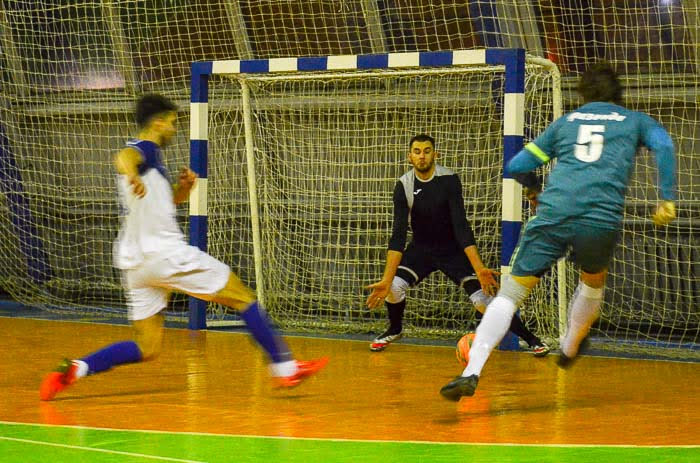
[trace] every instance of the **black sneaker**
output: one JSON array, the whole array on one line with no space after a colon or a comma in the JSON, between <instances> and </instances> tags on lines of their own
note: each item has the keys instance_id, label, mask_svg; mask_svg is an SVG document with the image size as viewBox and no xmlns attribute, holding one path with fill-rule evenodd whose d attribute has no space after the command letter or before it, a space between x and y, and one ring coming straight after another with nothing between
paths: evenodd
<instances>
[{"instance_id":1,"label":"black sneaker","mask_svg":"<svg viewBox=\"0 0 700 463\"><path fill-rule=\"evenodd\" d=\"M379 352L385 350L388 345L393 342L398 341L402 336L401 332L396 333L389 329L381 335L375 338L370 344L370 350L374 352Z\"/></svg>"},{"instance_id":2,"label":"black sneaker","mask_svg":"<svg viewBox=\"0 0 700 463\"><path fill-rule=\"evenodd\" d=\"M475 392L478 383L479 377L478 375L472 375L467 377L459 376L441 388L440 394L447 399L453 401L459 401L464 396L473 396Z\"/></svg>"},{"instance_id":3,"label":"black sneaker","mask_svg":"<svg viewBox=\"0 0 700 463\"><path fill-rule=\"evenodd\" d=\"M590 346L590 340L587 335L581 342L579 346L578 353L575 357L569 357L562 352L556 362L559 367L563 369L568 369L572 367L576 360L582 352L589 350Z\"/></svg>"},{"instance_id":4,"label":"black sneaker","mask_svg":"<svg viewBox=\"0 0 700 463\"><path fill-rule=\"evenodd\" d=\"M571 358L564 354L565 353L560 353L560 354L556 362L557 366L565 370L571 368L575 361L576 357Z\"/></svg>"}]
</instances>

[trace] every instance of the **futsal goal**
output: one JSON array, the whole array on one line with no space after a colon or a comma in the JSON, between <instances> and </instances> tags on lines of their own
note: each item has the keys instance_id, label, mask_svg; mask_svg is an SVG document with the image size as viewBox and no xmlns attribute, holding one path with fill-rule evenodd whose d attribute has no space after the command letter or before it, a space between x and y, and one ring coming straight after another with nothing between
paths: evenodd
<instances>
[{"instance_id":1,"label":"futsal goal","mask_svg":"<svg viewBox=\"0 0 700 463\"><path fill-rule=\"evenodd\" d=\"M371 312L363 306L367 285L381 278L392 221L392 191L397 178L411 168L407 160L409 138L421 132L435 137L439 163L455 171L462 180L465 205L484 263L505 273L524 218L521 188L513 179L503 177L503 164L522 148L523 140L539 133L561 113L560 79L556 66L545 59L530 57L517 48L434 52L199 62L192 65L191 135L191 167L201 176L190 200L190 241L230 264L252 285L275 319L286 329L358 332L381 328L386 321L382 310ZM410 292L405 321L408 331L417 336L455 336L474 324L474 312L466 294L438 273ZM552 339L559 335L561 319L554 271L528 301L527 317L539 333ZM204 327L206 318L216 319L222 308L211 305L206 314L204 303L192 299L190 327Z\"/></svg>"}]
</instances>

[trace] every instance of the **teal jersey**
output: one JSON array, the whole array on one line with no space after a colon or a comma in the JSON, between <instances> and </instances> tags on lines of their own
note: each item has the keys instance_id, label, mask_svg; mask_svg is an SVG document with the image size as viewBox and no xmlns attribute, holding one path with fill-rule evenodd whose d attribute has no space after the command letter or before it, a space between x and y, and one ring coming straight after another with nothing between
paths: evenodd
<instances>
[{"instance_id":1,"label":"teal jersey","mask_svg":"<svg viewBox=\"0 0 700 463\"><path fill-rule=\"evenodd\" d=\"M549 176L545 190L538 197L537 215L542 219L552 222L560 222L573 218L580 222L607 228L618 228L623 217L625 195L638 147L644 145L653 150L668 153L670 147L672 160L673 145L667 132L651 116L610 103L602 102L591 102L553 122L544 132L524 148L543 164L556 158L557 162ZM662 196L673 197L673 193L664 191L662 186ZM657 154L657 163L661 158Z\"/></svg>"}]
</instances>

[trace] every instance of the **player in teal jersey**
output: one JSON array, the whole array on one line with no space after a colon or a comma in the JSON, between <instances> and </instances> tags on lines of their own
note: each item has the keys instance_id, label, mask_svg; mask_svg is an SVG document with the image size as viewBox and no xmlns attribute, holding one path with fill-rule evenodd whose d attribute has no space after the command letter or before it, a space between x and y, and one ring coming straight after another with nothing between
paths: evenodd
<instances>
[{"instance_id":1,"label":"player in teal jersey","mask_svg":"<svg viewBox=\"0 0 700 463\"><path fill-rule=\"evenodd\" d=\"M537 178L532 171L554 159L558 159L548 179L545 191L537 195L537 216L527 224L520 240L510 277L505 280L497 296L488 306L470 350L470 361L462 374L440 390L446 399L457 401L463 396L473 396L482 369L492 350L504 336L514 313L546 270L559 258L571 251L570 257L581 269L579 284L571 300L567 331L562 343L558 364L565 369L571 365L599 312L608 265L620 233L624 207L624 198L638 146L643 145L654 152L659 173L660 202L652 215L655 225L666 225L675 218L675 160L673 142L665 129L648 115L621 107L622 87L614 70L608 64L600 63L587 70L580 79L578 90L583 97L585 104L555 121L538 137L517 154L507 165L508 172L531 192L538 192Z\"/></svg>"}]
</instances>

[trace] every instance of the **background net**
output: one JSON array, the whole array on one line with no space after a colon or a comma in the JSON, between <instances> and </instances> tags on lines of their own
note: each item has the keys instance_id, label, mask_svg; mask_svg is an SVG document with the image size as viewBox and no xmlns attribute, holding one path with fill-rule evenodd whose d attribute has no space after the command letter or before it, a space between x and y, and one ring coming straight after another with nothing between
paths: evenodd
<instances>
[{"instance_id":1,"label":"background net","mask_svg":"<svg viewBox=\"0 0 700 463\"><path fill-rule=\"evenodd\" d=\"M563 109L573 109L579 102L572 88L579 73L594 60L609 59L624 76L627 105L650 113L668 128L679 150L679 220L665 231L651 228L647 219L650 204L656 200L654 161L647 153L640 153L629 195L623 236L611 269L602 318L595 335L615 340L613 347L644 344L681 346L683 356L698 345L700 301L698 227L700 215L698 106L699 68L699 3L685 0L607 0L599 2L562 1L442 0L312 0L301 2L258 0L235 2L224 0L77 0L73 2L2 0L0 18L0 288L26 304L83 308L96 315L98 308L112 307L124 312L118 276L111 267L111 245L117 221L110 156L133 130L130 113L135 96L145 91L164 92L186 107L189 93L189 64L199 60L393 52L505 46L525 48L531 55L552 59L563 73ZM166 161L172 170L187 161L187 134L182 132ZM240 201L240 217L245 217L247 194L237 185L232 165L226 186ZM227 136L237 141L240 119L230 113L230 125L210 137ZM250 258L244 253L230 262L245 275L252 274ZM209 240L228 233L230 243L248 242L245 232L218 231ZM441 148L450 150L451 134L441 134ZM567 293L573 291L573 273L569 271ZM467 200L481 198L465 190ZM447 297L437 292L430 300Z\"/></svg>"},{"instance_id":2,"label":"background net","mask_svg":"<svg viewBox=\"0 0 700 463\"><path fill-rule=\"evenodd\" d=\"M503 69L490 67L441 70L392 71L262 77L244 76L238 81L217 76L209 82L217 104L210 117L211 159L209 221L211 253L228 262L241 262L241 267L252 269L252 241L240 104L240 84L250 88L251 117L262 243L263 295L268 308L285 327L358 331L380 328L386 322L383 309L371 314L364 306L365 286L381 278L393 219L392 191L398 178L412 167L407 160L409 139L417 133L430 133L436 140L440 163L460 174L468 218L475 231L482 259L496 269L500 261L501 178L503 123ZM405 324L411 333L453 335L472 325L474 314L467 296L439 272L410 292ZM552 119L552 75L545 69L528 65L526 101L529 114L528 130L539 131ZM544 290L530 302L545 316L541 321L551 335L556 309ZM253 281L253 273L243 277Z\"/></svg>"}]
</instances>

